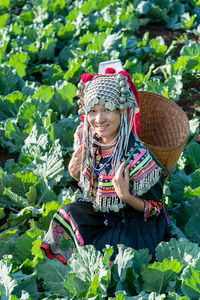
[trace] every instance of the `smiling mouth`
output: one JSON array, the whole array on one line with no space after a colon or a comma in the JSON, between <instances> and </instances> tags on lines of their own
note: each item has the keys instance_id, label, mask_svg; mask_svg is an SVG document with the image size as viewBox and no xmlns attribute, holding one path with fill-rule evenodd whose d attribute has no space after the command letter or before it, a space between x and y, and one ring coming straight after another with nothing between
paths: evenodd
<instances>
[{"instance_id":1,"label":"smiling mouth","mask_svg":"<svg viewBox=\"0 0 200 300\"><path fill-rule=\"evenodd\" d=\"M107 125L103 126L96 126L97 129L101 131L102 130L104 130L109 126Z\"/></svg>"}]
</instances>

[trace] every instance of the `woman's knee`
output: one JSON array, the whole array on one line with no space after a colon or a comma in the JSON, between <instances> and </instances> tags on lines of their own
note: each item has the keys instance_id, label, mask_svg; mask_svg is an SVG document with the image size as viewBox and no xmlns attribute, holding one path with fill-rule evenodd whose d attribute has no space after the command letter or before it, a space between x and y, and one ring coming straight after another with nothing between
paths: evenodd
<instances>
[{"instance_id":1,"label":"woman's knee","mask_svg":"<svg viewBox=\"0 0 200 300\"><path fill-rule=\"evenodd\" d=\"M73 211L73 208L72 203L68 203L70 204L67 204L61 207L63 208L60 209L64 210L68 215L72 209Z\"/></svg>"}]
</instances>

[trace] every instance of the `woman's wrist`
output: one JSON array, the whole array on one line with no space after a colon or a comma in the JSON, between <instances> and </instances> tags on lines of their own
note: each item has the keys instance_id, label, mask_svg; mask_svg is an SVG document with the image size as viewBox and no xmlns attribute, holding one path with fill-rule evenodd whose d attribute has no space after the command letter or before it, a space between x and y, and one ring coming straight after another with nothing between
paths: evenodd
<instances>
[{"instance_id":1,"label":"woman's wrist","mask_svg":"<svg viewBox=\"0 0 200 300\"><path fill-rule=\"evenodd\" d=\"M144 203L143 199L137 197L131 194L127 195L129 196L125 196L127 197L123 199L125 200L121 199L124 201L135 209L141 212L144 212Z\"/></svg>"}]
</instances>

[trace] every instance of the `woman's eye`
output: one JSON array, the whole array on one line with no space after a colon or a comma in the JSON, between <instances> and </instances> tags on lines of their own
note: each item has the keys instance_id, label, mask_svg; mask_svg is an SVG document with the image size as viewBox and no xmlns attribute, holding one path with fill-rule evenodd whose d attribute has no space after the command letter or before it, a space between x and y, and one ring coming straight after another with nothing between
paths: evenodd
<instances>
[{"instance_id":1,"label":"woman's eye","mask_svg":"<svg viewBox=\"0 0 200 300\"><path fill-rule=\"evenodd\" d=\"M90 110L88 113L88 114L95 113L95 110Z\"/></svg>"}]
</instances>

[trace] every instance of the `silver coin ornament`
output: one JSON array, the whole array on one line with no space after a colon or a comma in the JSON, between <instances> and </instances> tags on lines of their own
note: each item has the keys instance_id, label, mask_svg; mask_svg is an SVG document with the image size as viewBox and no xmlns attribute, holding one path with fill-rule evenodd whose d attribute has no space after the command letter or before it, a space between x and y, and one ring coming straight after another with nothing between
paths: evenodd
<instances>
[{"instance_id":1,"label":"silver coin ornament","mask_svg":"<svg viewBox=\"0 0 200 300\"><path fill-rule=\"evenodd\" d=\"M84 108L85 112L88 113L90 111L91 107L89 105L85 105Z\"/></svg>"},{"instance_id":2,"label":"silver coin ornament","mask_svg":"<svg viewBox=\"0 0 200 300\"><path fill-rule=\"evenodd\" d=\"M111 111L115 109L115 105L111 102L106 102L105 105L105 107Z\"/></svg>"},{"instance_id":3,"label":"silver coin ornament","mask_svg":"<svg viewBox=\"0 0 200 300\"><path fill-rule=\"evenodd\" d=\"M137 106L135 106L134 110L135 114L139 113L139 107Z\"/></svg>"},{"instance_id":4,"label":"silver coin ornament","mask_svg":"<svg viewBox=\"0 0 200 300\"><path fill-rule=\"evenodd\" d=\"M84 115L85 113L84 109L80 108L78 111L79 116L80 115Z\"/></svg>"},{"instance_id":5,"label":"silver coin ornament","mask_svg":"<svg viewBox=\"0 0 200 300\"><path fill-rule=\"evenodd\" d=\"M125 95L121 95L120 100L119 100L121 104L124 104L125 103L127 99Z\"/></svg>"},{"instance_id":6,"label":"silver coin ornament","mask_svg":"<svg viewBox=\"0 0 200 300\"><path fill-rule=\"evenodd\" d=\"M126 94L128 94L126 93L130 90L129 89L128 85L125 86L121 88L121 93Z\"/></svg>"},{"instance_id":7,"label":"silver coin ornament","mask_svg":"<svg viewBox=\"0 0 200 300\"><path fill-rule=\"evenodd\" d=\"M121 210L123 207L123 203L120 202L118 205Z\"/></svg>"},{"instance_id":8,"label":"silver coin ornament","mask_svg":"<svg viewBox=\"0 0 200 300\"><path fill-rule=\"evenodd\" d=\"M110 102L106 102L105 105L106 108L109 109L110 109L111 105L112 106Z\"/></svg>"},{"instance_id":9,"label":"silver coin ornament","mask_svg":"<svg viewBox=\"0 0 200 300\"><path fill-rule=\"evenodd\" d=\"M77 102L79 106L82 106L83 104L83 102L80 98Z\"/></svg>"},{"instance_id":10,"label":"silver coin ornament","mask_svg":"<svg viewBox=\"0 0 200 300\"><path fill-rule=\"evenodd\" d=\"M111 111L115 110L115 105L113 104L111 104L110 109Z\"/></svg>"},{"instance_id":11,"label":"silver coin ornament","mask_svg":"<svg viewBox=\"0 0 200 300\"><path fill-rule=\"evenodd\" d=\"M120 74L117 75L117 80L120 81L124 80L125 76L124 75L120 73Z\"/></svg>"},{"instance_id":12,"label":"silver coin ornament","mask_svg":"<svg viewBox=\"0 0 200 300\"><path fill-rule=\"evenodd\" d=\"M103 206L102 205L101 210L102 212L106 212L107 210L107 208Z\"/></svg>"},{"instance_id":13,"label":"silver coin ornament","mask_svg":"<svg viewBox=\"0 0 200 300\"><path fill-rule=\"evenodd\" d=\"M119 107L119 109L123 111L126 110L126 106L122 104L120 104Z\"/></svg>"},{"instance_id":14,"label":"silver coin ornament","mask_svg":"<svg viewBox=\"0 0 200 300\"><path fill-rule=\"evenodd\" d=\"M105 105L105 100L104 99L100 99L99 101L99 105Z\"/></svg>"},{"instance_id":15,"label":"silver coin ornament","mask_svg":"<svg viewBox=\"0 0 200 300\"><path fill-rule=\"evenodd\" d=\"M112 210L115 212L118 212L119 210L119 208L117 204L113 204L112 206Z\"/></svg>"},{"instance_id":16,"label":"silver coin ornament","mask_svg":"<svg viewBox=\"0 0 200 300\"><path fill-rule=\"evenodd\" d=\"M91 100L89 104L88 104L90 108L93 107L94 107L94 100L95 99Z\"/></svg>"},{"instance_id":17,"label":"silver coin ornament","mask_svg":"<svg viewBox=\"0 0 200 300\"><path fill-rule=\"evenodd\" d=\"M125 87L127 85L127 81L126 80L122 80L121 82L120 80L120 87Z\"/></svg>"},{"instance_id":18,"label":"silver coin ornament","mask_svg":"<svg viewBox=\"0 0 200 300\"><path fill-rule=\"evenodd\" d=\"M84 89L85 86L83 82L81 80L78 84L78 89L81 89L79 90Z\"/></svg>"},{"instance_id":19,"label":"silver coin ornament","mask_svg":"<svg viewBox=\"0 0 200 300\"><path fill-rule=\"evenodd\" d=\"M122 94L126 94L127 92L125 88L123 88L125 87L121 88L121 92Z\"/></svg>"},{"instance_id":20,"label":"silver coin ornament","mask_svg":"<svg viewBox=\"0 0 200 300\"><path fill-rule=\"evenodd\" d=\"M97 104L98 104L99 100L98 98L94 98L93 101L94 105Z\"/></svg>"}]
</instances>

